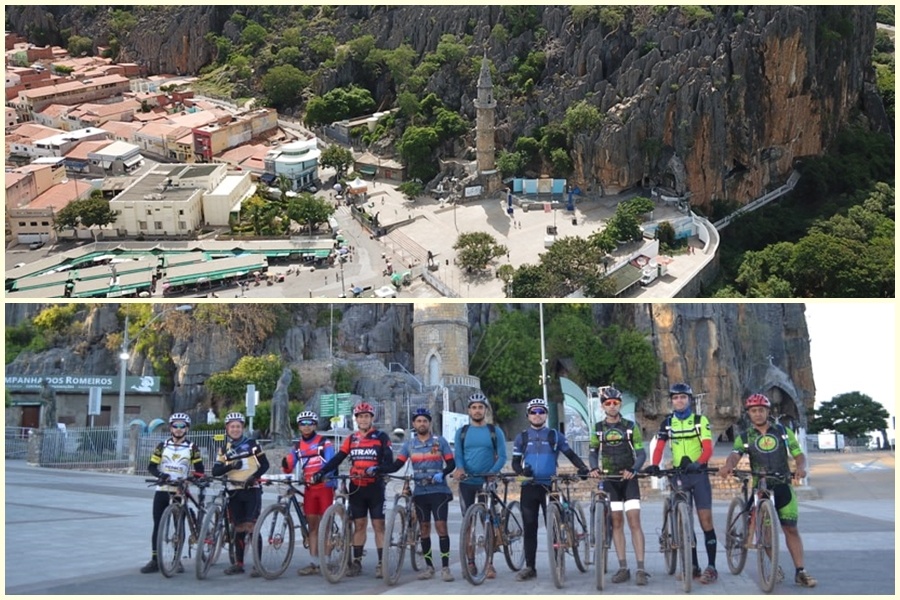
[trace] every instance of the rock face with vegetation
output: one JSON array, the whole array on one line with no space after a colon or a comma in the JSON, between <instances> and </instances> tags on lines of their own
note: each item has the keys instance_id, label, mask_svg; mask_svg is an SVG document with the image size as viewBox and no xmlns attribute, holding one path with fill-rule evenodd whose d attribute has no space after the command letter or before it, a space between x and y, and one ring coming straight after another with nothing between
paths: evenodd
<instances>
[{"instance_id":1,"label":"rock face with vegetation","mask_svg":"<svg viewBox=\"0 0 900 600\"><path fill-rule=\"evenodd\" d=\"M412 305L336 304L333 315L329 305L290 304L286 305L197 305L189 316L179 313L161 318L164 334L147 347L138 346L129 363L129 373L167 376L175 410L205 410L209 405L205 381L214 373L230 370L242 356L274 353L299 374L303 386L299 396L290 399L305 401L319 393L333 391L331 364L350 373L350 390L377 401L402 400L409 391L400 375L388 372L387 363L398 362L413 371ZM815 393L809 350L809 339L802 304L719 304L595 304L590 307L591 319L597 327L617 326L636 331L649 342L661 367L653 391L640 398L639 411L643 425L651 430L668 411L668 385L687 380L701 397L703 409L719 435L740 415L743 398L770 382L769 369L777 366L798 390L801 415L812 409ZM67 313L46 305L6 305L7 355L11 356L10 334L19 336L28 323L33 327L31 339L41 338L46 342L20 352L7 366L7 375L57 374L63 371L73 374L115 374L122 321L118 304L74 305ZM470 333L487 327L499 317L501 305L469 304ZM776 390L763 389L787 414L797 415L786 395ZM533 305L509 305L510 310L533 310ZM473 335L470 355L475 357L477 341ZM533 333L534 346L539 346L537 329ZM156 362L161 355L172 361ZM333 341L328 331L333 322Z\"/></svg>"},{"instance_id":2,"label":"rock face with vegetation","mask_svg":"<svg viewBox=\"0 0 900 600\"><path fill-rule=\"evenodd\" d=\"M196 73L214 61L227 65L238 48L252 48L231 70L247 74L239 89L261 90L266 73L287 63L304 71L309 92L295 96L300 100L355 83L370 90L379 108L392 107L403 92L434 93L446 106L474 123L473 99L479 60L485 52L493 65L498 124L497 149L514 150L517 140L541 130L551 147L533 173L566 175L585 188L610 193L639 184L661 184L692 197L692 204L709 209L714 200L742 204L785 182L797 159L821 153L857 112L880 105L871 99L876 6L729 6L725 7L609 6L190 6L114 8L91 6L10 6L6 21L13 30L58 43L74 31L105 45L115 41L119 60L141 63L151 73ZM470 133L463 144L450 144L441 152L458 152L473 145ZM290 29L299 49L284 53ZM564 151L551 161L550 152L554 144Z\"/></svg>"}]
</instances>

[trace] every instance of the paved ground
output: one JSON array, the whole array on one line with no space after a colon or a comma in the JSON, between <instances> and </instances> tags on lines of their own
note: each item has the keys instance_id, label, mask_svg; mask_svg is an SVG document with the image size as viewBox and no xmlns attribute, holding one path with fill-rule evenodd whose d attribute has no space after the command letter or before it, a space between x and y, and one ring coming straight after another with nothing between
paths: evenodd
<instances>
[{"instance_id":1,"label":"paved ground","mask_svg":"<svg viewBox=\"0 0 900 600\"><path fill-rule=\"evenodd\" d=\"M331 585L318 578L298 578L292 571L307 559L302 548L295 554L293 569L275 582L223 575L224 558L204 582L197 581L190 571L170 580L158 575L142 575L137 571L149 556L151 492L140 477L43 469L26 465L23 461L5 461L5 594L14 594L274 594L295 594L307 591L319 594L393 594L402 595L441 594L594 594L593 572L577 573L570 559L567 565L568 581L564 591L556 590L549 577L543 527L539 533L538 580L519 584L498 554L498 578L476 588L461 578L455 552L460 519L454 504L450 521L455 582L418 582L408 565L398 585L392 588L372 577L375 559L373 538L369 536L363 576ZM813 454L811 458L811 483L820 491L821 499L800 502L800 525L806 547L807 567L820 583L814 590L796 588L791 581L776 588L776 593L797 595L846 594L895 594L895 500L894 455L884 452L855 454ZM641 513L647 540L647 567L651 575L650 585L640 589L632 583L609 586L610 594L679 594L675 579L665 574L655 540L661 519L659 501L647 501ZM753 552L741 576L730 575L719 545L720 582L710 586L695 585L692 594L759 594ZM715 502L714 517L720 540L727 504ZM790 575L790 559L782 544L781 560ZM634 556L629 552L629 564L634 567Z\"/></svg>"}]
</instances>

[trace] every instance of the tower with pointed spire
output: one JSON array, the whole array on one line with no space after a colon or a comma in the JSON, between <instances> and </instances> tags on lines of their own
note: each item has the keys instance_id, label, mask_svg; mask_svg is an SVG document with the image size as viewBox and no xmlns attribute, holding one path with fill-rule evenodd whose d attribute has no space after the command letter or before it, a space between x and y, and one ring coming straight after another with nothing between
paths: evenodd
<instances>
[{"instance_id":1,"label":"tower with pointed spire","mask_svg":"<svg viewBox=\"0 0 900 600\"><path fill-rule=\"evenodd\" d=\"M477 96L473 103L476 110L476 162L479 175L496 172L495 153L495 109L497 104L493 94L493 87L487 55L485 50L477 85Z\"/></svg>"}]
</instances>

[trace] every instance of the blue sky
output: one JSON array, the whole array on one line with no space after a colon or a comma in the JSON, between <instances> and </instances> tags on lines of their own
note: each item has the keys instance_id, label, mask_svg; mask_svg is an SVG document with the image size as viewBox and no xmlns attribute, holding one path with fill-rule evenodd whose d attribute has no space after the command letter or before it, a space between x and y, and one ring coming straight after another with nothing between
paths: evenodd
<instances>
[{"instance_id":1,"label":"blue sky","mask_svg":"<svg viewBox=\"0 0 900 600\"><path fill-rule=\"evenodd\" d=\"M842 393L858 391L883 404L892 415L896 415L895 398L896 372L896 302L892 301L837 302L821 301L805 303L806 317L811 343L811 355L816 391L816 406Z\"/></svg>"}]
</instances>

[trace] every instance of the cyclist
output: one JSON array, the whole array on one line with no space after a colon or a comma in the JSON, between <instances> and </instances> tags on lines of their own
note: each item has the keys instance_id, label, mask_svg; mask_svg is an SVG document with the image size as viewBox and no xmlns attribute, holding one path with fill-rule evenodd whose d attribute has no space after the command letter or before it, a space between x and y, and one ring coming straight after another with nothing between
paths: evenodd
<instances>
[{"instance_id":1,"label":"cyclist","mask_svg":"<svg viewBox=\"0 0 900 600\"><path fill-rule=\"evenodd\" d=\"M602 466L602 472L621 476L622 480L604 480L601 484L604 491L609 495L612 526L612 535L620 567L612 578L612 583L621 583L630 580L630 571L627 567L623 513L627 519L637 564L635 579L637 586L647 585L649 576L644 568L645 540L640 521L640 489L635 475L643 466L646 456L642 441L641 429L638 424L622 417L620 413L622 401L620 392L612 387L607 387L601 393L600 399L606 415L603 421L596 423L591 437L589 460L593 475L599 476Z\"/></svg>"},{"instance_id":2,"label":"cyclist","mask_svg":"<svg viewBox=\"0 0 900 600\"><path fill-rule=\"evenodd\" d=\"M301 439L295 442L291 450L282 460L281 466L284 473L295 473L306 483L303 508L309 527L309 549L312 563L297 570L298 575L303 576L319 574L318 553L318 527L324 512L334 502L334 481L311 484L312 476L320 470L323 465L335 455L334 446L330 440L317 433L318 415L311 411L301 411L296 419Z\"/></svg>"},{"instance_id":3,"label":"cyclist","mask_svg":"<svg viewBox=\"0 0 900 600\"><path fill-rule=\"evenodd\" d=\"M384 519L385 485L383 478L377 476L377 468L390 466L393 462L392 445L388 435L373 426L375 408L365 401L354 406L353 412L358 429L345 439L339 451L314 474L311 482L319 484L328 473L332 472L349 456L351 460L350 475L356 478L349 483L349 510L355 526L353 538L353 558L346 572L348 578L361 575L363 550L366 540L367 514L371 518L375 537L378 560L375 572L375 578L382 578L382 560L385 523Z\"/></svg>"},{"instance_id":4,"label":"cyclist","mask_svg":"<svg viewBox=\"0 0 900 600\"><path fill-rule=\"evenodd\" d=\"M244 573L244 562L246 539L252 532L256 521L261 511L262 490L257 478L267 472L269 465L267 458L256 440L245 436L244 431L244 414L232 411L225 416L226 437L224 446L219 446L213 470L213 476L227 475L226 487L228 491L228 514L234 528L235 562L223 571L228 575ZM254 566L250 573L250 577L258 577L262 574Z\"/></svg>"},{"instance_id":5,"label":"cyclist","mask_svg":"<svg viewBox=\"0 0 900 600\"><path fill-rule=\"evenodd\" d=\"M589 470L587 466L569 446L563 433L546 425L549 413L547 401L539 397L529 401L526 408L527 417L530 427L516 436L513 445L512 469L518 474L533 479L522 482L520 499L523 523L524 550L526 566L516 576L516 581L524 581L536 578L536 557L538 524L541 509L546 510L546 498L551 485L551 477L556 475L558 455L561 452L576 466L580 475L587 475Z\"/></svg>"},{"instance_id":6,"label":"cyclist","mask_svg":"<svg viewBox=\"0 0 900 600\"><path fill-rule=\"evenodd\" d=\"M671 440L673 465L685 469L686 473L682 478L685 491L691 490L701 528L703 532L708 559L708 567L701 572L699 566L696 547L692 548L693 576L704 584L714 583L718 577L715 562L717 541L712 518L712 491L708 473L702 472L713 454L712 436L708 418L693 412L693 390L687 383L678 383L671 386L669 394L673 410L661 423L651 465L645 471L652 475L658 474L666 442Z\"/></svg>"},{"instance_id":7,"label":"cyclist","mask_svg":"<svg viewBox=\"0 0 900 600\"><path fill-rule=\"evenodd\" d=\"M420 541L427 568L418 576L420 580L431 579L435 573L431 549L430 522L433 515L438 536L441 562L442 566L441 573L443 581L448 582L455 581L449 566L450 550L450 540L447 526L448 510L453 494L444 478L455 470L455 462L449 443L442 437L432 434L432 413L426 408L417 408L412 422L416 435L404 442L392 466L384 469L379 468L378 472L390 473L398 471L407 464L412 464L415 487L413 493L413 500L420 529Z\"/></svg>"},{"instance_id":8,"label":"cyclist","mask_svg":"<svg viewBox=\"0 0 900 600\"><path fill-rule=\"evenodd\" d=\"M735 439L734 448L719 473L722 478L728 478L744 453L748 453L751 470L785 474L789 473L788 455L793 456L796 463L796 478L801 479L806 476L806 459L792 430L769 420L771 409L771 402L764 394L753 394L746 400L745 405L751 425L745 433ZM817 582L805 569L803 544L797 527L798 507L796 494L787 479L767 478L772 483L768 486L773 492L775 504L788 549L795 566L795 584L805 587L815 587Z\"/></svg>"},{"instance_id":9,"label":"cyclist","mask_svg":"<svg viewBox=\"0 0 900 600\"><path fill-rule=\"evenodd\" d=\"M156 548L156 541L160 519L177 488L172 485L166 485L164 481L183 479L192 473L204 474L204 467L199 447L186 437L192 422L188 414L176 412L169 417L168 421L171 437L157 445L150 458L148 468L149 473L163 482L156 486L153 502L153 527L151 541L152 552L150 561L140 569L141 573L153 573L159 571ZM180 562L176 571L184 572Z\"/></svg>"},{"instance_id":10,"label":"cyclist","mask_svg":"<svg viewBox=\"0 0 900 600\"><path fill-rule=\"evenodd\" d=\"M468 398L468 407L469 423L458 429L454 439L454 456L456 468L452 476L459 481L459 490L463 515L475 501L476 495L484 482L483 478L470 475L482 473L499 473L506 462L506 442L502 429L486 422L486 412L490 402L482 392L475 392ZM492 579L497 576L490 556L486 569L486 578ZM468 562L468 568L474 571L475 567L474 560L470 558Z\"/></svg>"}]
</instances>

